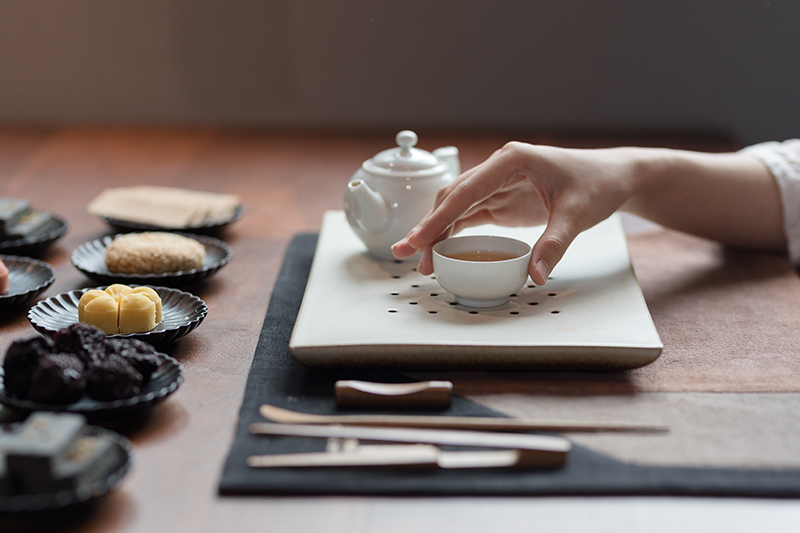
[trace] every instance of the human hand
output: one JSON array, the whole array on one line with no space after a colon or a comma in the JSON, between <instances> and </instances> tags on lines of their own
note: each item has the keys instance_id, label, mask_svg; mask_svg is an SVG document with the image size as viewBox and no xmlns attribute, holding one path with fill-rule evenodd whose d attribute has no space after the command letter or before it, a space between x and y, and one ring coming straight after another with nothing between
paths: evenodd
<instances>
[{"instance_id":1,"label":"human hand","mask_svg":"<svg viewBox=\"0 0 800 533\"><path fill-rule=\"evenodd\" d=\"M528 270L533 282L541 286L577 235L611 215L632 195L635 178L626 149L588 150L565 149L510 142L479 165L467 171L437 193L433 209L408 235L393 246L392 253L399 259L408 258L419 250L423 251L417 270L424 275L432 274L432 245L467 227L489 223L506 226L527 226L547 223L545 231L534 245Z\"/></svg>"}]
</instances>

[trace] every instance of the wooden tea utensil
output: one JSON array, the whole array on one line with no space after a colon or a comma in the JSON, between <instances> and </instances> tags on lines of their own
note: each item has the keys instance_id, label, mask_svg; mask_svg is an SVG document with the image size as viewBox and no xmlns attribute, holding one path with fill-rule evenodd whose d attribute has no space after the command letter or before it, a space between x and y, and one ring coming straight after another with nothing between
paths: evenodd
<instances>
[{"instance_id":1,"label":"wooden tea utensil","mask_svg":"<svg viewBox=\"0 0 800 533\"><path fill-rule=\"evenodd\" d=\"M670 428L662 425L646 425L622 422L564 421L457 416L415 415L317 415L297 412L281 408L268 404L263 404L258 411L263 417L276 423L291 424L346 424L356 426L400 427L417 428L456 429L503 431L599 432L666 432Z\"/></svg>"},{"instance_id":2,"label":"wooden tea utensil","mask_svg":"<svg viewBox=\"0 0 800 533\"><path fill-rule=\"evenodd\" d=\"M321 452L270 454L247 457L247 465L253 468L349 468L392 467L436 468L449 469L509 468L529 469L538 468L551 468L547 466L539 466L536 461L531 460L527 451L523 450L459 451L444 451L435 446L422 444L402 445L379 445L361 446L355 450L339 452Z\"/></svg>"},{"instance_id":3,"label":"wooden tea utensil","mask_svg":"<svg viewBox=\"0 0 800 533\"><path fill-rule=\"evenodd\" d=\"M353 439L383 442L414 444L443 445L498 448L507 453L503 454L484 455L481 462L481 452L438 452L444 458L436 457L434 461L428 456L386 455L379 458L386 464L400 465L405 464L412 465L415 461L432 462L443 468L470 468L488 467L483 465L534 468L557 468L563 465L571 448L570 440L561 437L458 430L345 426L327 426L263 423L255 423L248 426L251 434L303 437ZM277 460L275 455L248 457L248 465L266 467L273 466ZM377 466L374 455L365 457L369 463L362 466ZM309 466L323 466L320 461L324 456L310 457L317 463ZM452 453L459 454L477 454L472 456L447 456ZM333 458L332 462L340 461L335 466L344 466L339 459ZM325 452L331 455L341 455L336 453ZM284 462L283 466L290 466Z\"/></svg>"}]
</instances>

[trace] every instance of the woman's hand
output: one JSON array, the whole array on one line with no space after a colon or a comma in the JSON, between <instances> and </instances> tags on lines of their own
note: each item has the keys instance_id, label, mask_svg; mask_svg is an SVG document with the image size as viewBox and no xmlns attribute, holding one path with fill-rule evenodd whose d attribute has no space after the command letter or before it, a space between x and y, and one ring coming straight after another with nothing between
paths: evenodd
<instances>
[{"instance_id":1,"label":"woman's hand","mask_svg":"<svg viewBox=\"0 0 800 533\"><path fill-rule=\"evenodd\" d=\"M776 181L765 165L752 156L741 153L712 154L677 150L646 148L618 148L589 150L567 149L510 142L481 164L469 170L438 192L433 209L409 234L391 248L396 258L403 259L422 249L418 272L432 274L432 245L467 227L487 223L509 226L546 224L545 231L533 247L528 272L535 283L542 285L576 236L621 209L668 227L735 246L769 250L787 250L780 193Z\"/></svg>"},{"instance_id":2,"label":"woman's hand","mask_svg":"<svg viewBox=\"0 0 800 533\"><path fill-rule=\"evenodd\" d=\"M608 217L630 197L635 186L628 149L590 150L574 150L510 142L481 164L467 171L438 192L433 210L404 238L392 247L394 256L401 259L423 250L417 271L426 275L432 273L432 245L467 227L489 223L505 226L529 226L546 223L546 230L533 247L529 272L535 284L544 285L549 274L578 234Z\"/></svg>"}]
</instances>

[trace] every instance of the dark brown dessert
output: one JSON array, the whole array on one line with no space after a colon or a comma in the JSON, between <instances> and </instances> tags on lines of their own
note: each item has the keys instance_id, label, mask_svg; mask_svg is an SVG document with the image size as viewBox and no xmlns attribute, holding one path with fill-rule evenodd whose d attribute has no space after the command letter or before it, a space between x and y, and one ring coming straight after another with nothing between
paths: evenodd
<instances>
[{"instance_id":1,"label":"dark brown dessert","mask_svg":"<svg viewBox=\"0 0 800 533\"><path fill-rule=\"evenodd\" d=\"M81 398L87 385L84 365L76 355L67 353L58 353L56 354L47 354L40 359L32 374L28 399L41 403L62 404L75 402Z\"/></svg>"},{"instance_id":2,"label":"dark brown dessert","mask_svg":"<svg viewBox=\"0 0 800 533\"><path fill-rule=\"evenodd\" d=\"M0 198L0 241L14 240L29 237L40 232L50 224L53 219L52 215L45 211L31 209L31 207L27 201L21 199L11 198Z\"/></svg>"},{"instance_id":3,"label":"dark brown dessert","mask_svg":"<svg viewBox=\"0 0 800 533\"><path fill-rule=\"evenodd\" d=\"M85 395L101 402L132 397L141 392L141 388L165 361L151 345L136 339L122 338L108 339L101 329L85 324L74 324L55 333L52 339L41 336L15 342L9 347L3 365L5 390L10 396L48 404L62 404L76 402Z\"/></svg>"},{"instance_id":4,"label":"dark brown dessert","mask_svg":"<svg viewBox=\"0 0 800 533\"><path fill-rule=\"evenodd\" d=\"M0 471L0 496L13 496L19 494L52 494L81 487L85 490L89 490L88 484L103 478L119 468L120 462L124 460L124 450L115 443L115 439L108 432L102 433L87 425L84 417L76 414L39 412L31 414L24 422L14 427L0 427Z\"/></svg>"},{"instance_id":5,"label":"dark brown dessert","mask_svg":"<svg viewBox=\"0 0 800 533\"><path fill-rule=\"evenodd\" d=\"M77 323L53 333L53 340L59 351L75 354L88 366L95 362L103 359L106 352L105 344L106 338L106 334L98 328L87 324Z\"/></svg>"},{"instance_id":6,"label":"dark brown dessert","mask_svg":"<svg viewBox=\"0 0 800 533\"><path fill-rule=\"evenodd\" d=\"M21 199L11 198L0 198L0 237L6 238L8 228L19 222L26 214L30 212L30 204L26 201Z\"/></svg>"},{"instance_id":7,"label":"dark brown dessert","mask_svg":"<svg viewBox=\"0 0 800 533\"><path fill-rule=\"evenodd\" d=\"M55 345L49 337L38 336L30 339L13 342L8 349L3 363L5 388L8 394L20 398L26 398L29 390L32 376L40 358L55 351Z\"/></svg>"},{"instance_id":8,"label":"dark brown dessert","mask_svg":"<svg viewBox=\"0 0 800 533\"><path fill-rule=\"evenodd\" d=\"M142 383L146 384L152 375L164 362L162 357L158 355L153 346L137 339L125 339L116 338L107 340L107 347L110 353L114 353L120 355L132 365L142 376Z\"/></svg>"},{"instance_id":9,"label":"dark brown dessert","mask_svg":"<svg viewBox=\"0 0 800 533\"><path fill-rule=\"evenodd\" d=\"M105 359L91 366L88 370L88 377L87 392L91 398L101 401L106 401L132 397L139 393L143 380L142 376L128 361L118 354L110 354Z\"/></svg>"},{"instance_id":10,"label":"dark brown dessert","mask_svg":"<svg viewBox=\"0 0 800 533\"><path fill-rule=\"evenodd\" d=\"M36 234L53 220L53 216L47 212L39 210L32 210L26 214L18 221L12 225L6 227L4 239L10 240L24 238Z\"/></svg>"}]
</instances>

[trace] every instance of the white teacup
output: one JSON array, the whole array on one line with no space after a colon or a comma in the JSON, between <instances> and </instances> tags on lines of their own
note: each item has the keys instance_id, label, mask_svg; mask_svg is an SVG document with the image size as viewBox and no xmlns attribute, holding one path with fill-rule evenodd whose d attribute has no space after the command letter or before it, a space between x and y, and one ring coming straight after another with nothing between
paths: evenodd
<instances>
[{"instance_id":1,"label":"white teacup","mask_svg":"<svg viewBox=\"0 0 800 533\"><path fill-rule=\"evenodd\" d=\"M528 266L532 249L527 243L511 238L495 236L464 236L449 238L442 241L433 246L433 265L436 278L443 288L454 295L457 302L462 305L474 307L494 307L502 305L508 301L509 297L523 287L528 278Z\"/></svg>"}]
</instances>

